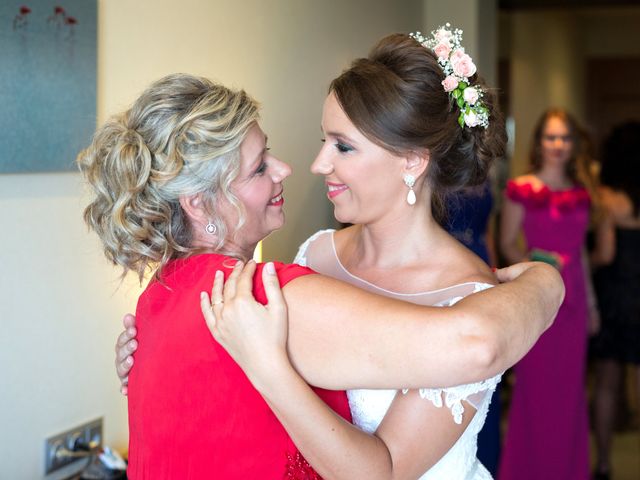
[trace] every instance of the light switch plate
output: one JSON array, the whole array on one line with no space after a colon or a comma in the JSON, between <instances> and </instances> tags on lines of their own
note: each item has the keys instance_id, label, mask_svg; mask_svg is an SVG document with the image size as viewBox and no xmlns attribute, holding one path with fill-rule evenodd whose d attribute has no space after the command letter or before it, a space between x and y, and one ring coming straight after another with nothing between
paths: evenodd
<instances>
[{"instance_id":1,"label":"light switch plate","mask_svg":"<svg viewBox=\"0 0 640 480\"><path fill-rule=\"evenodd\" d=\"M77 451L78 446L81 444L89 448L93 451L102 447L103 441L103 418L99 418L50 437L45 440L45 474L48 474L60 468L82 459L82 458L67 457L62 454L66 451Z\"/></svg>"}]
</instances>

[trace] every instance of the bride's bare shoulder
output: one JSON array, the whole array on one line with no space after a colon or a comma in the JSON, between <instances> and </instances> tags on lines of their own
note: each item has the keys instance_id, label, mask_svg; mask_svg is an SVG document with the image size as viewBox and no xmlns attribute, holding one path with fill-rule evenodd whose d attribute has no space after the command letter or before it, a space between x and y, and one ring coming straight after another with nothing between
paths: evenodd
<instances>
[{"instance_id":1,"label":"bride's bare shoulder","mask_svg":"<svg viewBox=\"0 0 640 480\"><path fill-rule=\"evenodd\" d=\"M495 276L490 268L484 261L465 246L452 237L451 242L448 248L448 254L441 270L446 282L452 285L463 283L474 282L493 284L497 283Z\"/></svg>"},{"instance_id":2,"label":"bride's bare shoulder","mask_svg":"<svg viewBox=\"0 0 640 480\"><path fill-rule=\"evenodd\" d=\"M345 248L349 248L351 246L355 244L354 239L359 231L359 225L352 225L347 227L337 230L333 233L333 240L335 247L338 252L343 252Z\"/></svg>"}]
</instances>

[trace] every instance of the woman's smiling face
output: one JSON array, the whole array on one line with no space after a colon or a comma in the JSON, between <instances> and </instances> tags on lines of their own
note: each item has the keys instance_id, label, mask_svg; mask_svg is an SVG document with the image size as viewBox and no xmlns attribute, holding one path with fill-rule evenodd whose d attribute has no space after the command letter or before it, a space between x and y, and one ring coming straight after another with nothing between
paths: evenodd
<instances>
[{"instance_id":1,"label":"woman's smiling face","mask_svg":"<svg viewBox=\"0 0 640 480\"><path fill-rule=\"evenodd\" d=\"M542 132L540 143L543 164L552 165L559 164L564 165L570 160L574 146L573 137L569 128L566 122L557 116L553 116L547 119Z\"/></svg>"},{"instance_id":2,"label":"woman's smiling face","mask_svg":"<svg viewBox=\"0 0 640 480\"><path fill-rule=\"evenodd\" d=\"M313 174L324 175L328 191L327 196L334 205L334 214L336 219L344 223L368 223L388 213L404 203L407 189L402 180L405 159L392 153L369 140L354 125L343 110L334 94L330 93L324 103L322 118L323 145L311 167Z\"/></svg>"},{"instance_id":3,"label":"woman's smiling face","mask_svg":"<svg viewBox=\"0 0 640 480\"><path fill-rule=\"evenodd\" d=\"M240 170L238 176L230 185L230 190L240 201L243 205L246 213L244 225L233 236L236 242L241 242L245 245L255 244L273 231L283 226L284 220L283 204L284 202L282 181L291 174L290 166L269 153L266 136L257 123L248 132L240 148ZM226 218L228 226L234 225L237 218ZM222 206L224 210L233 211ZM233 212L228 214L233 217Z\"/></svg>"}]
</instances>

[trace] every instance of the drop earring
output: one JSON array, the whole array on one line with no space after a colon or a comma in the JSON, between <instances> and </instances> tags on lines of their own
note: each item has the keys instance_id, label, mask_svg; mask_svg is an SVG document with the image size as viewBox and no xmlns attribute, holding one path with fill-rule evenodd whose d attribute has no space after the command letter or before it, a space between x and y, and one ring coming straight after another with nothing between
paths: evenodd
<instances>
[{"instance_id":1,"label":"drop earring","mask_svg":"<svg viewBox=\"0 0 640 480\"><path fill-rule=\"evenodd\" d=\"M405 174L403 178L405 184L409 187L409 191L407 195L406 200L409 205L414 205L416 202L416 196L413 187L415 184L415 177L410 174Z\"/></svg>"},{"instance_id":2,"label":"drop earring","mask_svg":"<svg viewBox=\"0 0 640 480\"><path fill-rule=\"evenodd\" d=\"M212 235L216 234L217 230L217 228L215 224L214 224L209 220L207 225L205 226L205 230L208 234Z\"/></svg>"}]
</instances>

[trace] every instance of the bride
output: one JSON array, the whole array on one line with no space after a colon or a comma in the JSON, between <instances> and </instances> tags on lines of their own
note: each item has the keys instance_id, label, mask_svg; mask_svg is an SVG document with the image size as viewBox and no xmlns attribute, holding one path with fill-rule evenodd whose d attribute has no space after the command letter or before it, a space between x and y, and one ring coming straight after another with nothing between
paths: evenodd
<instances>
[{"instance_id":1,"label":"bride","mask_svg":"<svg viewBox=\"0 0 640 480\"><path fill-rule=\"evenodd\" d=\"M382 39L367 58L358 59L331 84L322 115L323 146L311 168L314 173L324 176L337 221L354 225L339 231L319 231L303 244L295 262L375 293L424 305L447 306L468 295L490 287L495 282L488 267L443 230L437 221L442 217L441 200L447 191L485 182L491 160L503 154L505 141L504 127L487 89L475 75L472 61L459 50L459 32L441 28L432 41L396 34ZM285 344L276 344L265 359L265 346L248 344L247 338L257 338L262 344L274 335L246 335L248 328L279 328L286 322L251 322L246 315L234 314L232 297L221 304L221 286L216 284L217 324L207 303L203 308L213 334L237 361L277 415L307 460L326 479L368 478L475 479L491 478L489 472L476 460L477 439L500 375L477 383L442 389L394 390L350 390L347 397L357 430L333 413L302 380L283 353ZM462 104L452 106L453 92L462 88ZM478 116L465 122L464 110Z\"/></svg>"}]
</instances>

